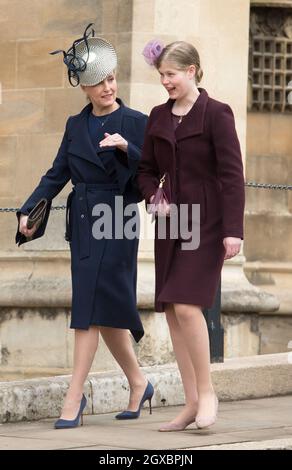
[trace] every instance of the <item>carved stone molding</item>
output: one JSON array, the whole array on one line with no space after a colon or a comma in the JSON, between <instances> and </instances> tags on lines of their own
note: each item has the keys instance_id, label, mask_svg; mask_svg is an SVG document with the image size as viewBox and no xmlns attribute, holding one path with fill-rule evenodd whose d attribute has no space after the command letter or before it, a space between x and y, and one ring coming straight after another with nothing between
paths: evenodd
<instances>
[{"instance_id":1,"label":"carved stone molding","mask_svg":"<svg viewBox=\"0 0 292 470\"><path fill-rule=\"evenodd\" d=\"M251 7L250 26L250 32L252 36L265 35L263 36L285 37L292 40L292 13L290 9L284 8L267 8L259 7L261 8Z\"/></svg>"}]
</instances>

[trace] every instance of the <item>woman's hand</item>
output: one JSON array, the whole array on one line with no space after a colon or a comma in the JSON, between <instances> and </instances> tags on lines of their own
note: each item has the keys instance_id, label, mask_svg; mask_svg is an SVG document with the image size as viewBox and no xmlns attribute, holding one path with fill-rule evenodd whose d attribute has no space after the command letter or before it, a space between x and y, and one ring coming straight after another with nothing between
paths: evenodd
<instances>
[{"instance_id":1,"label":"woman's hand","mask_svg":"<svg viewBox=\"0 0 292 470\"><path fill-rule=\"evenodd\" d=\"M241 239L239 238L231 237L227 237L223 239L223 243L226 251L225 254L224 260L229 259L235 256L239 253L241 246Z\"/></svg>"},{"instance_id":2,"label":"woman's hand","mask_svg":"<svg viewBox=\"0 0 292 470\"><path fill-rule=\"evenodd\" d=\"M128 143L120 134L116 133L112 135L105 133L105 138L99 143L100 147L105 147L114 146L118 148L124 152L127 153L128 147Z\"/></svg>"},{"instance_id":3,"label":"woman's hand","mask_svg":"<svg viewBox=\"0 0 292 470\"><path fill-rule=\"evenodd\" d=\"M21 233L27 237L31 237L35 232L38 229L36 228L38 227L34 226L30 229L27 228L27 222L28 216L23 214L21 214L20 217L19 225L19 229L20 233Z\"/></svg>"},{"instance_id":4,"label":"woman's hand","mask_svg":"<svg viewBox=\"0 0 292 470\"><path fill-rule=\"evenodd\" d=\"M163 202L163 203L158 204L158 215L164 216L168 216L170 213L170 205L164 201ZM153 201L155 196L153 194L150 198L150 203L151 205Z\"/></svg>"}]
</instances>

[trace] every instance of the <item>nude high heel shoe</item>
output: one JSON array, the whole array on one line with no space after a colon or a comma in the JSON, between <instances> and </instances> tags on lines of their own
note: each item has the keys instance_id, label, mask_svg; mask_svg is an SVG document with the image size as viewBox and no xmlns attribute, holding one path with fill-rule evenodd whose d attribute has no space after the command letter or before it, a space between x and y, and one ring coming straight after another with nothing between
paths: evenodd
<instances>
[{"instance_id":1,"label":"nude high heel shoe","mask_svg":"<svg viewBox=\"0 0 292 470\"><path fill-rule=\"evenodd\" d=\"M166 423L162 425L159 429L160 432L169 432L182 431L186 429L189 425L196 422L196 416L195 416L191 418L190 418L182 423L183 424L173 423Z\"/></svg>"},{"instance_id":2,"label":"nude high heel shoe","mask_svg":"<svg viewBox=\"0 0 292 470\"><path fill-rule=\"evenodd\" d=\"M215 402L215 412L213 415L209 416L197 416L196 421L197 428L202 429L208 427L212 425L216 422L217 417L218 409L219 402L217 397L216 394L214 398Z\"/></svg>"}]
</instances>

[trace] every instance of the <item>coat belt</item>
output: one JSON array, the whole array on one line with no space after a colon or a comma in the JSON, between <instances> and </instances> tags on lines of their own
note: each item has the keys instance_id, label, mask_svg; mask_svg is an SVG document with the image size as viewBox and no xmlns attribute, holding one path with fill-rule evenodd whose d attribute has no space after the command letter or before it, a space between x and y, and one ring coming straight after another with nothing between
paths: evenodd
<instances>
[{"instance_id":1,"label":"coat belt","mask_svg":"<svg viewBox=\"0 0 292 470\"><path fill-rule=\"evenodd\" d=\"M80 259L89 257L90 253L90 238L91 234L90 219L90 215L88 210L87 197L87 189L99 191L112 190L119 190L119 185L114 183L77 183L73 188L67 199L66 210L66 225L65 240L70 242L72 239L72 227L70 221L70 215L73 196L76 198L76 213L78 221L79 249Z\"/></svg>"}]
</instances>

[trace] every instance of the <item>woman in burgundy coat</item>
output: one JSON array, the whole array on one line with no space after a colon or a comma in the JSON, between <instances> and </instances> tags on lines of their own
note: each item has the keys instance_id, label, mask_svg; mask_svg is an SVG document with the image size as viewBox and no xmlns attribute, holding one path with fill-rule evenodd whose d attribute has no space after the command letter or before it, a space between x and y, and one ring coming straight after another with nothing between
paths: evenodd
<instances>
[{"instance_id":1,"label":"woman in burgundy coat","mask_svg":"<svg viewBox=\"0 0 292 470\"><path fill-rule=\"evenodd\" d=\"M143 50L146 61L158 70L162 84L169 93L169 100L164 104L154 107L149 117L141 160L138 171L138 184L147 204L151 203L161 178L165 175L164 188L168 202L159 205L159 214L156 218L155 243L156 286L155 299L155 309L159 312L165 311L175 354L182 379L186 400L186 404L181 413L172 421L162 426L161 431L171 431L182 430L194 421L199 428L208 427L216 421L218 400L211 382L208 332L202 309L211 307L214 301L224 260L234 257L240 250L243 233L244 199L244 180L241 153L232 111L229 106L209 97L207 91L197 87L203 75L198 52L191 44L180 41L165 46L153 40ZM188 227L197 233L196 243L186 248L185 238L181 235L171 237L169 232L173 215L173 204L179 207L178 214L182 213L181 204L188 204ZM166 226L166 236L158 236L158 222L163 219ZM199 219L192 210L194 203L200 207Z\"/></svg>"}]
</instances>

